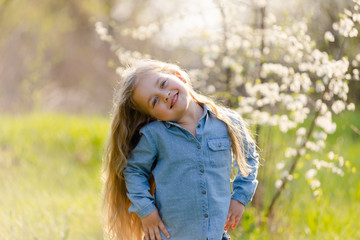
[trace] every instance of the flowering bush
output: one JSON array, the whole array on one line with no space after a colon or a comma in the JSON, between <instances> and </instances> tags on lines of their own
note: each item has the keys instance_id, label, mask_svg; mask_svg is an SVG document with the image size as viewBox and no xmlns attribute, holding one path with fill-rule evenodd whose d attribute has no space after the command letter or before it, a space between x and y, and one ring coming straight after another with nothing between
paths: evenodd
<instances>
[{"instance_id":1,"label":"flowering bush","mask_svg":"<svg viewBox=\"0 0 360 240\"><path fill-rule=\"evenodd\" d=\"M227 104L235 109L260 131L260 126L278 127L280 131L285 133L292 129L296 130L296 141L284 149L285 160L277 163L280 178L274 183L278 189L271 202L267 214L271 214L274 204L288 181L292 181L298 160L302 157L312 162L304 177L317 198L321 196L321 184L317 176L318 171L325 168L339 175L343 175L344 158L332 152L328 153L328 159L311 159L311 153L324 151L327 135L336 132L336 125L332 120L334 114L339 114L346 110L355 110L355 104L348 102L348 81L359 81L359 71L360 53L353 60L343 55L343 47L347 39L358 36L357 24L360 23L360 0L355 0L352 10L345 9L339 20L332 25L332 29L324 33L324 42L342 41L338 56L333 57L324 51L320 51L307 32L306 20L294 21L289 24L278 23L274 15L270 13L265 13L266 1L252 1L251 7L261 14L260 26L251 26L238 17L241 9L231 1L219 1L214 2L213 10L218 10L219 28L206 28L200 31L193 31L177 41L175 47L185 47L190 50L197 48L202 67L190 69L189 72L195 88L203 92L225 99ZM117 43L116 37L129 37L141 41L154 38L172 24L175 20L184 16L184 11L162 22L152 22L148 25L135 28L119 27L118 36L111 36L102 22L96 23L96 29L101 38L109 43L117 55L121 65L116 70L121 73L125 65L141 58L151 58L148 54L129 50ZM305 124L306 119L310 120Z\"/></svg>"}]
</instances>

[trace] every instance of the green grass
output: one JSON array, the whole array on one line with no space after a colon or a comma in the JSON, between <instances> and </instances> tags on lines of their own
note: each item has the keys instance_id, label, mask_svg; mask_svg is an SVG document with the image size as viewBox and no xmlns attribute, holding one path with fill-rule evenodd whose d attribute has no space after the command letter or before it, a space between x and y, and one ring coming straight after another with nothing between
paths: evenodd
<instances>
[{"instance_id":1,"label":"green grass","mask_svg":"<svg viewBox=\"0 0 360 240\"><path fill-rule=\"evenodd\" d=\"M106 119L95 117L70 116L54 114L35 114L23 116L6 116L0 118L0 239L102 239L102 233L100 212L101 206L101 185L100 176L101 160L104 142L108 131L108 123Z\"/></svg>"},{"instance_id":2,"label":"green grass","mask_svg":"<svg viewBox=\"0 0 360 240\"><path fill-rule=\"evenodd\" d=\"M0 239L102 239L101 210L101 184L100 176L102 155L109 128L109 120L103 117L36 113L27 115L0 116ZM275 214L270 226L260 227L258 224L275 191L274 182L279 176L275 166L277 162L283 160L283 147L295 141L291 133L285 135L275 130L269 135L269 129L263 129L262 141L264 141L262 154L267 156L259 173L263 191L262 200L263 208L254 208L251 203L246 209L240 227L231 233L233 239L360 239L359 223L360 217L360 160L360 136L353 132L344 121L350 122L359 128L360 112L344 114L344 118L337 118L338 130L334 135L328 136L327 147L323 153L311 155L309 160L301 159L296 172L299 177L291 181L275 206ZM321 198L314 198L309 186L304 178L304 174L309 167L311 160L315 158L324 159L330 150L343 156L350 163L344 169L344 177L336 175L325 169L319 172L322 192Z\"/></svg>"},{"instance_id":3,"label":"green grass","mask_svg":"<svg viewBox=\"0 0 360 240\"><path fill-rule=\"evenodd\" d=\"M338 116L333 119L337 124L337 130L335 134L328 136L325 150L321 153L310 153L308 160L304 157L300 158L295 173L298 177L290 182L275 205L274 217L270 225L261 229L258 225L276 190L274 183L279 177L279 172L276 168L276 163L283 160L288 164L290 160L285 160L283 147L293 145L295 141L294 132L284 134L273 129L269 135L269 128L262 129L263 150L262 155L267 155L269 159L264 160L259 171L259 175L263 192L263 206L260 210L253 207L248 207L243 217L241 228L230 234L236 239L310 239L360 239L360 231L359 227L360 213L359 205L360 201L360 163L359 159L360 153L360 136L349 127L348 122L360 129L360 112L350 113ZM329 150L341 155L347 163L343 168L345 176L340 176L333 173L328 169L318 170L318 178L321 183L322 196L319 198L313 197L311 189L304 176L307 170L312 166L311 162L316 158L326 160Z\"/></svg>"}]
</instances>

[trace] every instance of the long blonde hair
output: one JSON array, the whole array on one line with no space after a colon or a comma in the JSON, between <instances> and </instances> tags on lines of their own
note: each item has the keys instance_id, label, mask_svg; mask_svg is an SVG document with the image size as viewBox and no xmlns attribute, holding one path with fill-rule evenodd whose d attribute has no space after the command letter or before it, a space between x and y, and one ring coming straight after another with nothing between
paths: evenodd
<instances>
[{"instance_id":1,"label":"long blonde hair","mask_svg":"<svg viewBox=\"0 0 360 240\"><path fill-rule=\"evenodd\" d=\"M127 68L122 77L121 86L115 95L115 99L112 114L112 118L110 135L107 142L103 169L104 185L103 191L104 197L103 207L105 218L105 232L108 238L112 239L131 240L141 240L143 236L142 224L140 218L134 213L129 214L128 209L131 203L127 196L127 191L123 172L126 166L129 155L138 142L140 128L152 121L156 120L141 111L136 105L132 98L132 95L139 78L149 73L160 72L171 74L179 73L187 80L187 84L191 95L195 101L201 104L205 104L214 112L216 117L224 122L227 126L229 136L232 143L232 148L242 175L247 176L250 170L245 158L245 149L244 142L251 144L252 142L244 122L240 119L231 118L224 110L225 108L217 104L209 98L197 93L191 88L189 76L176 65L153 60L144 60L138 62L132 67ZM151 188L150 192L154 195L155 185L153 177L151 175L149 182ZM240 121L241 127L233 121Z\"/></svg>"}]
</instances>

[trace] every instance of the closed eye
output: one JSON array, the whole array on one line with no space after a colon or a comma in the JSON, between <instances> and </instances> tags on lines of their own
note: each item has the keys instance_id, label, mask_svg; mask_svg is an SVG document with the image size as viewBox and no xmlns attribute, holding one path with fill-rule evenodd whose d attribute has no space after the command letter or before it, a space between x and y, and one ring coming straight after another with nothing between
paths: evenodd
<instances>
[{"instance_id":1,"label":"closed eye","mask_svg":"<svg viewBox=\"0 0 360 240\"><path fill-rule=\"evenodd\" d=\"M155 97L152 104L152 107L154 107L158 101L158 97Z\"/></svg>"},{"instance_id":2,"label":"closed eye","mask_svg":"<svg viewBox=\"0 0 360 240\"><path fill-rule=\"evenodd\" d=\"M165 80L163 80L160 85L160 88L164 88L167 81L167 79Z\"/></svg>"}]
</instances>

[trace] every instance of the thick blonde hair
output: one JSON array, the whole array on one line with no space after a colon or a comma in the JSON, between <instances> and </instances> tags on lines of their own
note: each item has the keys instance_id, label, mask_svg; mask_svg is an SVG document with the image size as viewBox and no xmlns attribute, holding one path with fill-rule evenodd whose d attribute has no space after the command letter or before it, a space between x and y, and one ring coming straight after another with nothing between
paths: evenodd
<instances>
[{"instance_id":1,"label":"thick blonde hair","mask_svg":"<svg viewBox=\"0 0 360 240\"><path fill-rule=\"evenodd\" d=\"M186 80L191 95L195 101L201 104L206 104L215 114L215 116L226 124L232 145L233 152L242 175L247 176L250 170L245 158L245 151L248 147L244 146L244 142L251 145L252 141L244 122L239 118L235 119L228 116L230 112L207 97L199 94L194 91L191 86L189 76L176 65L153 60L142 60L125 70L122 79L121 86L115 95L115 99L113 109L110 135L107 142L103 169L104 183L104 198L103 207L105 218L105 232L108 238L112 239L129 240L141 240L143 236L142 224L140 218L134 213L129 214L128 209L131 203L127 196L127 191L123 172L127 164L127 160L131 152L135 147L140 137L138 132L143 126L152 121L157 120L142 112L136 105L132 97L135 88L140 78L145 76L150 73L159 72L170 74L175 74L180 73ZM155 185L152 175L149 180L151 188L150 192L154 195ZM240 121L241 127L234 121Z\"/></svg>"}]
</instances>

